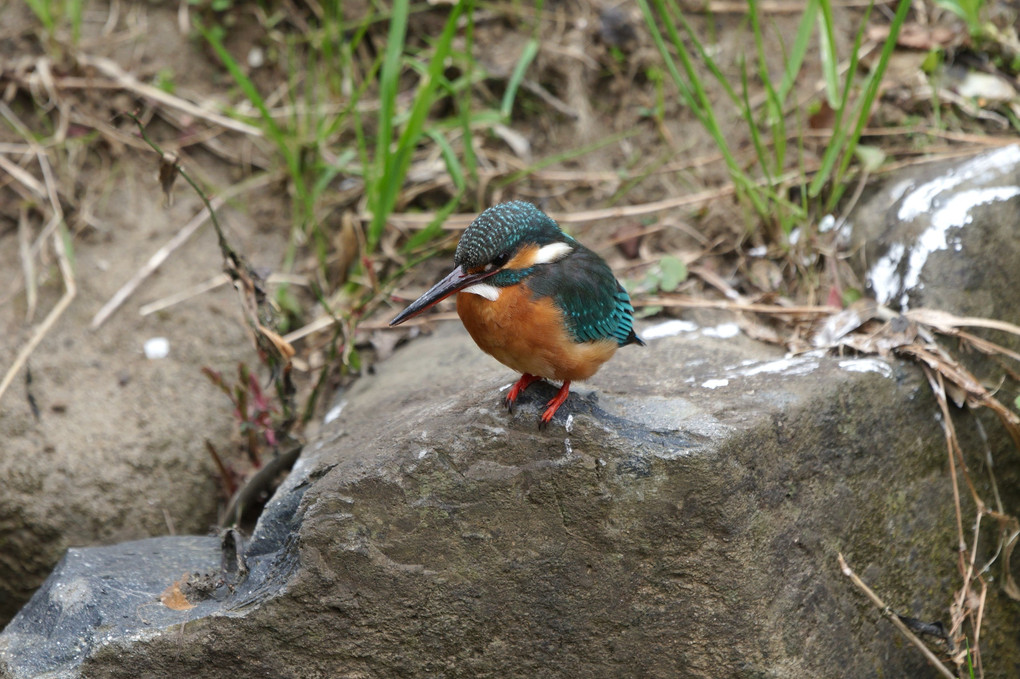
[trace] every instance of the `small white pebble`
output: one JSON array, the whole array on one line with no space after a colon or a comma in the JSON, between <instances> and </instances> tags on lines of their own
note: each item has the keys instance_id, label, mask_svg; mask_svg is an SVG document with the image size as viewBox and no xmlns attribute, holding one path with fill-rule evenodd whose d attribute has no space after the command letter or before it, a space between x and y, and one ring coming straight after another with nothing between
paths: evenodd
<instances>
[{"instance_id":1,"label":"small white pebble","mask_svg":"<svg viewBox=\"0 0 1020 679\"><path fill-rule=\"evenodd\" d=\"M711 337L723 339L728 339L736 336L740 334L740 327L735 323L724 323L712 328L707 328L703 329L702 334L707 337Z\"/></svg>"},{"instance_id":2,"label":"small white pebble","mask_svg":"<svg viewBox=\"0 0 1020 679\"><path fill-rule=\"evenodd\" d=\"M148 359L153 360L162 359L167 357L169 353L169 339L162 337L155 337L147 340L144 344L143 349L145 354Z\"/></svg>"},{"instance_id":3,"label":"small white pebble","mask_svg":"<svg viewBox=\"0 0 1020 679\"><path fill-rule=\"evenodd\" d=\"M645 328L641 333L641 337L646 340L656 339L673 336L697 330L699 326L693 322L674 319Z\"/></svg>"},{"instance_id":4,"label":"small white pebble","mask_svg":"<svg viewBox=\"0 0 1020 679\"><path fill-rule=\"evenodd\" d=\"M265 55L263 49L257 46L251 48L247 56L247 62L249 67L255 69L261 67L265 62Z\"/></svg>"}]
</instances>

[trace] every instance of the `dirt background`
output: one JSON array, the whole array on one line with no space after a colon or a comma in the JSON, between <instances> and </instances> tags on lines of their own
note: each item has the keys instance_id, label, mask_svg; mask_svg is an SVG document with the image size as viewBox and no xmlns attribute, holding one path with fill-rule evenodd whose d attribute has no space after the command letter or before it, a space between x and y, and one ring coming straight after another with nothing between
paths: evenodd
<instances>
[{"instance_id":1,"label":"dirt background","mask_svg":"<svg viewBox=\"0 0 1020 679\"><path fill-rule=\"evenodd\" d=\"M215 277L223 267L212 229L207 224L167 260L107 322L93 331L91 318L140 267L202 208L194 192L178 191L172 206L165 207L151 154L111 143L72 121L67 153L51 153L73 245L75 299L46 335L0 403L0 567L5 585L0 586L0 625L13 615L68 547L112 543L154 535L204 533L214 528L224 500L206 441L237 460L238 432L228 399L200 372L203 365L232 376L239 361L259 365L234 291L229 284L144 317L139 307ZM88 37L98 27L86 16L81 50L105 55L142 76L156 68L172 68L183 96L214 96L215 65L177 27L174 6L123 6L123 26L109 42ZM44 239L36 261L39 297L35 315L28 319L18 225L35 240L44 226L36 211L8 188L0 191L0 274L4 280L0 306L0 357L5 371L65 291L50 239ZM248 195L220 214L234 244L258 266L277 267L287 232L286 192L280 186ZM23 40L39 30L31 12L17 1L0 7L0 42L4 59L39 59L38 47ZM123 93L84 90L62 91L60 106L67 106L71 118L95 116L109 123L116 108L133 111L137 102ZM221 160L196 147L188 153L197 175L216 187L237 181ZM49 114L34 116L20 97L12 103L24 122L44 135ZM167 358L148 360L142 350L146 341L159 336L170 341ZM7 126L0 128L0 143L24 144L24 140ZM29 156L25 161L30 171L40 172ZM109 124L126 130L124 119Z\"/></svg>"}]
</instances>

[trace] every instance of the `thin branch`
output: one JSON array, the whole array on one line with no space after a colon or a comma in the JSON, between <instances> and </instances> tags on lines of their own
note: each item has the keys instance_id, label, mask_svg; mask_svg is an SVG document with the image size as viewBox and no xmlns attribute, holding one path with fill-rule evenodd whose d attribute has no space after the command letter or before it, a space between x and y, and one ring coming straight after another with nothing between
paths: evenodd
<instances>
[{"instance_id":1,"label":"thin branch","mask_svg":"<svg viewBox=\"0 0 1020 679\"><path fill-rule=\"evenodd\" d=\"M235 131L257 137L263 137L263 131L256 127L204 109L188 101L152 86L140 82L132 75L126 72L115 62L106 58L79 54L78 60L82 65L93 67L105 76L117 82L119 86L140 96Z\"/></svg>"},{"instance_id":2,"label":"thin branch","mask_svg":"<svg viewBox=\"0 0 1020 679\"><path fill-rule=\"evenodd\" d=\"M206 206L169 241L149 258L147 263L126 283L114 295L93 317L90 327L94 330L101 326L172 253L187 241L194 232L205 223L211 214L228 200L238 195L273 182L279 177L279 173L267 173L231 186L211 201L205 200Z\"/></svg>"},{"instance_id":3,"label":"thin branch","mask_svg":"<svg viewBox=\"0 0 1020 679\"><path fill-rule=\"evenodd\" d=\"M686 206L704 204L732 194L736 191L731 184L720 188L658 201L636 205L566 213L550 212L549 216L561 224L586 222L640 216L666 211ZM419 213L392 214L389 218L390 223L408 228L425 228L436 219L436 213L425 212ZM443 227L447 230L463 230L477 217L476 213L451 214L444 222ZM363 221L371 221L372 217L371 213L363 213L358 216Z\"/></svg>"},{"instance_id":4,"label":"thin branch","mask_svg":"<svg viewBox=\"0 0 1020 679\"><path fill-rule=\"evenodd\" d=\"M702 299L684 295L667 295L669 296L645 297L632 301L635 307L659 306L666 307L693 308L707 308L757 313L773 315L795 315L828 316L840 311L838 307L824 305L800 306L784 306L773 304L749 303L724 300L716 300Z\"/></svg>"},{"instance_id":5,"label":"thin branch","mask_svg":"<svg viewBox=\"0 0 1020 679\"><path fill-rule=\"evenodd\" d=\"M920 650L931 665L944 677L948 679L956 679L955 675L942 663L920 638L915 635L885 603L882 599L861 580L848 565L842 554L838 553L838 559L841 571L844 575L850 578L852 583L860 589L872 602L893 624L906 638Z\"/></svg>"}]
</instances>

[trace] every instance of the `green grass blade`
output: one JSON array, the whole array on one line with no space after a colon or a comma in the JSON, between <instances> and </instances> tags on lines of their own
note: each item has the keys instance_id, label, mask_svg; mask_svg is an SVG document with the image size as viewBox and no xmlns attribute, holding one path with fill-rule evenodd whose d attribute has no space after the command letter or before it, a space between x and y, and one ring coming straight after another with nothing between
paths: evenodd
<instances>
[{"instance_id":1,"label":"green grass blade","mask_svg":"<svg viewBox=\"0 0 1020 679\"><path fill-rule=\"evenodd\" d=\"M772 164L769 159L769 155L762 141L760 131L754 121L749 92L749 82L746 63L742 55L738 59L738 69L741 79L741 97L740 106L749 131L751 135L752 143L756 153L759 165L763 172L766 182L769 186L773 185L771 168Z\"/></svg>"},{"instance_id":2,"label":"green grass blade","mask_svg":"<svg viewBox=\"0 0 1020 679\"><path fill-rule=\"evenodd\" d=\"M519 87L529 66L538 53L539 47L538 39L532 38L526 45L520 58L517 63L509 80L501 102L500 113L504 121L509 120L516 94Z\"/></svg>"},{"instance_id":3,"label":"green grass blade","mask_svg":"<svg viewBox=\"0 0 1020 679\"><path fill-rule=\"evenodd\" d=\"M466 183L463 168L452 146L443 134L436 130L430 130L427 134L440 148L448 173L455 184L456 192L438 212L436 216L426 227L410 238L403 248L405 252L411 252L432 241L442 232L442 224L451 213L455 210L466 190Z\"/></svg>"},{"instance_id":4,"label":"green grass blade","mask_svg":"<svg viewBox=\"0 0 1020 679\"><path fill-rule=\"evenodd\" d=\"M384 174L377 178L376 189L378 193L374 202L372 219L367 236L368 251L373 251L379 240L385 227L387 218L396 201L430 108L434 101L434 95L441 78L446 58L450 55L453 38L456 33L458 19L473 3L468 0L463 0L452 7L444 29L434 46L434 52L426 72L419 84L410 113L394 151L389 154L388 143L381 138L378 147L386 160ZM394 5L394 13L397 14L397 5L403 4L404 23L406 28L406 1ZM383 69L385 73L388 64L384 61ZM392 113L392 100L389 109Z\"/></svg>"},{"instance_id":5,"label":"green grass blade","mask_svg":"<svg viewBox=\"0 0 1020 679\"><path fill-rule=\"evenodd\" d=\"M212 29L207 28L197 20L193 24L213 49L245 96L258 110L268 137L272 140L283 156L291 177L300 205L306 205L306 188L302 179L298 156L288 141L288 137L276 122L270 113L263 98L255 86L222 43L222 31L216 28Z\"/></svg>"},{"instance_id":6,"label":"green grass blade","mask_svg":"<svg viewBox=\"0 0 1020 679\"><path fill-rule=\"evenodd\" d=\"M691 57L679 34L673 14L666 6L664 0L653 0L659 16L652 12L647 0L638 0L649 31L682 98L712 137L723 156L731 177L739 192L750 200L755 211L764 218L768 216L768 209L758 193L754 184L738 164L719 125L707 93L697 74ZM676 51L687 78L686 82L675 64L659 28L661 21ZM685 20L674 2L670 4L690 35L694 30ZM730 87L731 99L740 101ZM701 54L703 58L708 56L702 47ZM701 44L689 35L697 46Z\"/></svg>"},{"instance_id":7,"label":"green grass blade","mask_svg":"<svg viewBox=\"0 0 1020 679\"><path fill-rule=\"evenodd\" d=\"M864 128L870 116L871 110L898 39L899 34L911 5L910 0L900 0L897 10L890 25L889 33L883 46L880 57L870 73L867 79L855 126L851 136L846 146L846 151L835 177L835 184L840 185L854 154ZM834 192L830 197L827 205L828 209L832 209L840 195Z\"/></svg>"},{"instance_id":8,"label":"green grass blade","mask_svg":"<svg viewBox=\"0 0 1020 679\"><path fill-rule=\"evenodd\" d=\"M84 0L67 0L68 13L72 29L72 44L77 45L79 41L82 21Z\"/></svg>"},{"instance_id":9,"label":"green grass blade","mask_svg":"<svg viewBox=\"0 0 1020 679\"><path fill-rule=\"evenodd\" d=\"M479 182L478 171L478 160L475 153L471 128L472 118L472 99L471 86L474 82L476 73L475 69L474 44L474 12L468 12L466 16L465 35L465 54L466 68L464 74L466 85L455 93L455 99L457 103L458 116L463 142L463 163L466 168L471 185L478 186Z\"/></svg>"},{"instance_id":10,"label":"green grass blade","mask_svg":"<svg viewBox=\"0 0 1020 679\"><path fill-rule=\"evenodd\" d=\"M50 0L26 0L26 3L47 31L52 34L55 27L53 15L50 9Z\"/></svg>"},{"instance_id":11,"label":"green grass blade","mask_svg":"<svg viewBox=\"0 0 1020 679\"><path fill-rule=\"evenodd\" d=\"M835 110L835 119L833 125L833 134L829 141L822 159L820 168L815 175L809 188L809 196L816 199L825 185L831 178L833 170L840 156L846 149L844 145L847 131L843 121L846 115L850 92L853 85L853 75L856 71L860 50L871 7L868 7L857 31L852 49L847 79L843 89L842 95Z\"/></svg>"},{"instance_id":12,"label":"green grass blade","mask_svg":"<svg viewBox=\"0 0 1020 679\"><path fill-rule=\"evenodd\" d=\"M772 154L763 153L760 143L755 143L758 154L759 162L771 185L771 179L769 175L781 172L785 164L785 121L781 102L768 68L764 39L756 0L749 0L749 12L755 44L759 77L765 89L766 97L766 110L765 121L772 131ZM753 128L752 135L758 136L750 104L746 83L742 83L744 106L747 112L745 117L747 124Z\"/></svg>"},{"instance_id":13,"label":"green grass blade","mask_svg":"<svg viewBox=\"0 0 1020 679\"><path fill-rule=\"evenodd\" d=\"M379 77L379 88L380 108L377 118L378 126L376 142L375 161L380 171L376 179L376 189L369 197L369 201L373 206L373 212L381 212L382 205L377 203L383 199L383 184L386 180L385 174L386 162L390 155L394 119L402 62L402 54L405 42L409 11L409 0L394 0L386 45Z\"/></svg>"},{"instance_id":14,"label":"green grass blade","mask_svg":"<svg viewBox=\"0 0 1020 679\"><path fill-rule=\"evenodd\" d=\"M194 24L196 28L213 49L247 99L257 108L268 133L275 143L281 143L284 137L283 132L270 113L263 98L253 83L233 57L225 48L222 41L222 28L208 28L195 19Z\"/></svg>"},{"instance_id":15,"label":"green grass blade","mask_svg":"<svg viewBox=\"0 0 1020 679\"><path fill-rule=\"evenodd\" d=\"M448 173L454 183L455 187L458 191L464 191L466 184L463 168L453 148L443 134L437 130L430 130L427 134L439 147Z\"/></svg>"},{"instance_id":16,"label":"green grass blade","mask_svg":"<svg viewBox=\"0 0 1020 679\"><path fill-rule=\"evenodd\" d=\"M671 12L681 24L688 38L692 43L698 56L736 106L740 106L740 99L734 88L730 84L729 79L718 66L715 60L698 37L698 33L688 20L674 0L669 0ZM703 104L708 102L708 98L702 96L705 92L700 79L688 57L686 59L687 49L680 57L684 62L685 71L694 86L694 90ZM672 32L676 30L671 19L666 25L671 34L671 39L679 50L683 43L679 40L679 36L673 37ZM660 0L655 0L659 5Z\"/></svg>"},{"instance_id":17,"label":"green grass blade","mask_svg":"<svg viewBox=\"0 0 1020 679\"><path fill-rule=\"evenodd\" d=\"M828 103L834 110L838 105L840 83L838 73L839 56L836 49L834 23L831 5L829 0L819 0L821 12L818 18L819 26L819 40L820 58Z\"/></svg>"},{"instance_id":18,"label":"green grass blade","mask_svg":"<svg viewBox=\"0 0 1020 679\"><path fill-rule=\"evenodd\" d=\"M777 97L782 106L785 106L786 99L793 87L802 67L810 41L817 16L820 0L809 0L806 6L794 40L793 46L786 61L783 78L777 93Z\"/></svg>"},{"instance_id":19,"label":"green grass blade","mask_svg":"<svg viewBox=\"0 0 1020 679\"><path fill-rule=\"evenodd\" d=\"M312 197L316 199L327 189L330 183L340 173L345 171L350 172L349 165L357 155L357 151L350 149L344 149L337 158L335 162L325 167L317 176L311 190Z\"/></svg>"},{"instance_id":20,"label":"green grass blade","mask_svg":"<svg viewBox=\"0 0 1020 679\"><path fill-rule=\"evenodd\" d=\"M695 96L680 73L659 28L659 18L652 12L647 0L638 0L647 27L670 75L685 105L702 121L703 116ZM685 49L682 43L676 48L680 51ZM658 8L663 11L660 3Z\"/></svg>"}]
</instances>

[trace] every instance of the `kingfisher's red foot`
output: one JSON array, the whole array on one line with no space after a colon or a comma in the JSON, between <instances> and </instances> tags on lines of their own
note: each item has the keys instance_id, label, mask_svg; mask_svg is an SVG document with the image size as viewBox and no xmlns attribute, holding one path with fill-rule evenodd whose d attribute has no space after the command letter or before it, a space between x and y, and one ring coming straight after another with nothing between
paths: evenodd
<instances>
[{"instance_id":1,"label":"kingfisher's red foot","mask_svg":"<svg viewBox=\"0 0 1020 679\"><path fill-rule=\"evenodd\" d=\"M544 428L550 422L560 406L566 401L569 395L570 380L566 380L563 384L555 397L548 402L547 408L540 419L539 427Z\"/></svg>"},{"instance_id":2,"label":"kingfisher's red foot","mask_svg":"<svg viewBox=\"0 0 1020 679\"><path fill-rule=\"evenodd\" d=\"M510 390L504 400L504 404L511 413L514 405L520 395L533 383L541 379L540 377L525 373Z\"/></svg>"}]
</instances>

